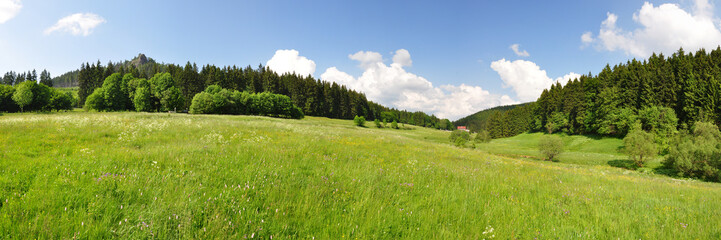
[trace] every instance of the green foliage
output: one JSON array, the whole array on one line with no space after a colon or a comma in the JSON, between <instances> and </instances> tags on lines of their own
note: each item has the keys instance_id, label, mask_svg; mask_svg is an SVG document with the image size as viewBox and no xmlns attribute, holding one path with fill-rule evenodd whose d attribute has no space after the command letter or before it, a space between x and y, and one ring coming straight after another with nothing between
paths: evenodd
<instances>
[{"instance_id":1,"label":"green foliage","mask_svg":"<svg viewBox=\"0 0 721 240\"><path fill-rule=\"evenodd\" d=\"M33 91L32 91L35 85L35 82L30 81L26 81L21 83L20 83L16 89L12 97L13 101L21 108L21 111L24 111L24 107L30 105L33 101L34 96Z\"/></svg>"},{"instance_id":2,"label":"green foliage","mask_svg":"<svg viewBox=\"0 0 721 240\"><path fill-rule=\"evenodd\" d=\"M73 108L74 97L73 97L72 93L69 92L63 93L53 88L51 92L51 96L49 108L55 110L72 110Z\"/></svg>"},{"instance_id":3,"label":"green foliage","mask_svg":"<svg viewBox=\"0 0 721 240\"><path fill-rule=\"evenodd\" d=\"M107 109L107 105L105 101L105 89L101 88L96 88L93 93L88 96L85 102L85 107L87 110L106 111Z\"/></svg>"},{"instance_id":4,"label":"green foliage","mask_svg":"<svg viewBox=\"0 0 721 240\"><path fill-rule=\"evenodd\" d=\"M377 117L374 121L375 126L378 128L383 128L383 126L378 118Z\"/></svg>"},{"instance_id":5,"label":"green foliage","mask_svg":"<svg viewBox=\"0 0 721 240\"><path fill-rule=\"evenodd\" d=\"M643 130L654 134L654 138L661 151L668 151L670 140L678 133L677 126L678 118L677 118L674 110L670 108L654 106L652 107L645 108L639 112L638 118L641 122Z\"/></svg>"},{"instance_id":6,"label":"green foliage","mask_svg":"<svg viewBox=\"0 0 721 240\"><path fill-rule=\"evenodd\" d=\"M0 85L0 112L14 112L18 110L19 110L19 106L17 104L13 99L14 94L16 89L9 85L1 84Z\"/></svg>"},{"instance_id":7,"label":"green foliage","mask_svg":"<svg viewBox=\"0 0 721 240\"><path fill-rule=\"evenodd\" d=\"M546 135L541 137L538 145L540 151L547 161L557 161L556 157L563 152L563 143L562 139L558 136L554 135Z\"/></svg>"},{"instance_id":8,"label":"green foliage","mask_svg":"<svg viewBox=\"0 0 721 240\"><path fill-rule=\"evenodd\" d=\"M304 115L301 109L293 104L290 98L284 95L274 94L266 92L255 94L244 92L232 91L213 85L206 88L206 91L196 94L191 102L190 113L197 114L231 114L235 115L242 114L248 114L287 118L302 119Z\"/></svg>"},{"instance_id":9,"label":"green foliage","mask_svg":"<svg viewBox=\"0 0 721 240\"><path fill-rule=\"evenodd\" d=\"M159 111L174 111L178 108L182 108L182 104L184 103L183 95L179 89L175 87L175 81L170 73L156 73L149 81L151 88L151 95L159 101Z\"/></svg>"},{"instance_id":10,"label":"green foliage","mask_svg":"<svg viewBox=\"0 0 721 240\"><path fill-rule=\"evenodd\" d=\"M647 160L656 156L657 152L656 144L654 142L654 134L646 132L642 129L638 128L633 130L623 139L624 145L624 150L626 154L628 154L631 159L636 165L638 167L643 167Z\"/></svg>"},{"instance_id":11,"label":"green foliage","mask_svg":"<svg viewBox=\"0 0 721 240\"><path fill-rule=\"evenodd\" d=\"M391 128L395 129L399 129L398 123L395 119L391 124Z\"/></svg>"},{"instance_id":12,"label":"green foliage","mask_svg":"<svg viewBox=\"0 0 721 240\"><path fill-rule=\"evenodd\" d=\"M459 137L455 139L454 142L453 142L456 147L465 147L465 145L468 141L468 140L462 137Z\"/></svg>"},{"instance_id":13,"label":"green foliage","mask_svg":"<svg viewBox=\"0 0 721 240\"><path fill-rule=\"evenodd\" d=\"M143 112L149 112L154 110L152 99L151 91L150 91L149 87L145 86L144 87L140 87L136 89L134 94L133 101L134 107L136 111ZM146 79L141 79L144 80Z\"/></svg>"},{"instance_id":14,"label":"green foliage","mask_svg":"<svg viewBox=\"0 0 721 240\"><path fill-rule=\"evenodd\" d=\"M699 178L709 181L721 181L721 175L719 169L721 169L721 133L715 124L703 122L698 122L694 124L692 134L681 134L671 145L665 164L670 168L676 171L679 176Z\"/></svg>"},{"instance_id":15,"label":"green foliage","mask_svg":"<svg viewBox=\"0 0 721 240\"><path fill-rule=\"evenodd\" d=\"M567 133L568 131L569 124L568 117L565 113L559 112L554 112L551 116L551 118L545 126L549 134L551 134L560 130Z\"/></svg>"},{"instance_id":16,"label":"green foliage","mask_svg":"<svg viewBox=\"0 0 721 240\"><path fill-rule=\"evenodd\" d=\"M357 126L361 127L365 127L365 121L366 121L364 117L362 116L357 116L357 114L354 118L354 124Z\"/></svg>"},{"instance_id":17,"label":"green foliage","mask_svg":"<svg viewBox=\"0 0 721 240\"><path fill-rule=\"evenodd\" d=\"M450 142L455 144L458 145L459 143L466 144L464 143L470 140L470 133L466 131L460 130L453 130L450 135L449 138Z\"/></svg>"},{"instance_id":18,"label":"green foliage","mask_svg":"<svg viewBox=\"0 0 721 240\"><path fill-rule=\"evenodd\" d=\"M476 135L474 139L475 142L480 143L487 143L491 141L491 138L489 133L485 130L480 130Z\"/></svg>"}]
</instances>

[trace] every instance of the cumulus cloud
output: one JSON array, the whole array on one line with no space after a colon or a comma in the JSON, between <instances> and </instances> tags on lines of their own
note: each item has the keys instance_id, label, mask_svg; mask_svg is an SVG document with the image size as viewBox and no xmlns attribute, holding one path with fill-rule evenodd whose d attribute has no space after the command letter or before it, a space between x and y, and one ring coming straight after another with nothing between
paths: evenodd
<instances>
[{"instance_id":1,"label":"cumulus cloud","mask_svg":"<svg viewBox=\"0 0 721 240\"><path fill-rule=\"evenodd\" d=\"M517 56L524 57L529 57L530 55L527 51L523 50L522 52L519 48L520 48L520 45L518 44L514 44L510 46L510 47Z\"/></svg>"},{"instance_id":2,"label":"cumulus cloud","mask_svg":"<svg viewBox=\"0 0 721 240\"><path fill-rule=\"evenodd\" d=\"M311 75L315 72L316 66L315 62L303 56L300 56L297 50L292 49L290 50L277 50L274 55L271 59L267 61L266 66L279 74L290 73L294 73L298 75L304 76Z\"/></svg>"},{"instance_id":3,"label":"cumulus cloud","mask_svg":"<svg viewBox=\"0 0 721 240\"><path fill-rule=\"evenodd\" d=\"M504 87L511 87L516 94L518 99L523 102L534 101L538 98L543 90L558 82L565 84L570 79L574 79L580 77L580 75L572 72L554 80L547 76L546 71L541 69L538 65L531 61L521 60L509 61L505 59L502 59L491 63L491 68L498 73L504 83Z\"/></svg>"},{"instance_id":4,"label":"cumulus cloud","mask_svg":"<svg viewBox=\"0 0 721 240\"><path fill-rule=\"evenodd\" d=\"M13 18L18 14L22 7L20 0L0 0L0 24L4 23Z\"/></svg>"},{"instance_id":5,"label":"cumulus cloud","mask_svg":"<svg viewBox=\"0 0 721 240\"><path fill-rule=\"evenodd\" d=\"M70 34L74 35L78 35L87 36L91 34L94 28L101 24L106 22L106 20L98 15L91 13L77 13L65 17L60 19L56 24L48 28L43 32L47 35L57 31L72 33Z\"/></svg>"},{"instance_id":6,"label":"cumulus cloud","mask_svg":"<svg viewBox=\"0 0 721 240\"><path fill-rule=\"evenodd\" d=\"M706 0L696 0L692 11L686 11L676 4L667 3L656 6L648 2L644 3L640 10L633 15L633 20L642 26L632 31L625 31L617 26L618 16L612 13L607 13L607 17L602 23L598 35L594 37L589 31L581 36L581 40L585 45L594 44L598 49L610 51L622 51L629 55L645 58L649 56L654 52L673 53L681 47L691 51L703 48L709 49L716 48L721 42L721 29L719 25L721 21L713 15L714 6Z\"/></svg>"},{"instance_id":7,"label":"cumulus cloud","mask_svg":"<svg viewBox=\"0 0 721 240\"><path fill-rule=\"evenodd\" d=\"M399 64L402 66L410 66L412 65L412 61L410 55L410 53L405 49L400 49L396 51L394 56L393 57L393 63L395 64Z\"/></svg>"},{"instance_id":8,"label":"cumulus cloud","mask_svg":"<svg viewBox=\"0 0 721 240\"><path fill-rule=\"evenodd\" d=\"M388 65L383 62L381 53L367 51L362 51L349 55L350 59L358 61L360 66L364 71L359 77L354 77L333 67L329 68L321 75L321 79L338 83L360 92L365 93L368 99L386 105L412 111L421 111L433 114L441 118L447 118L453 120L463 117L483 109L503 105L519 103L506 95L493 94L477 86L471 86L463 84L459 86L447 85L436 87L428 80L405 70L403 66L411 66L412 62L409 52L403 48L394 53L392 64Z\"/></svg>"}]
</instances>

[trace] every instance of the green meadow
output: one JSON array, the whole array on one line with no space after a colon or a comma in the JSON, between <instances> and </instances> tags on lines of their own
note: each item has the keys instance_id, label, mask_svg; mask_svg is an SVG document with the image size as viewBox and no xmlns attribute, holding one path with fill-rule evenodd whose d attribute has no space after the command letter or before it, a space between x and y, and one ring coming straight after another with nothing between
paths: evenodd
<instances>
[{"instance_id":1,"label":"green meadow","mask_svg":"<svg viewBox=\"0 0 721 240\"><path fill-rule=\"evenodd\" d=\"M152 113L101 113L70 112L47 114L6 114L0 117L0 238L81 239L115 238L138 239L194 238L209 239L289 239L570 239L720 239L721 232L721 185L629 170L609 165L609 161L626 159L618 150L621 140L578 136L564 137L566 151L557 163L535 160L538 135L526 134L477 145L476 149L454 147L447 141L449 132L406 126L401 129L378 129L366 122L367 128L355 127L352 121L312 117L296 120L249 116L229 116Z\"/></svg>"}]
</instances>

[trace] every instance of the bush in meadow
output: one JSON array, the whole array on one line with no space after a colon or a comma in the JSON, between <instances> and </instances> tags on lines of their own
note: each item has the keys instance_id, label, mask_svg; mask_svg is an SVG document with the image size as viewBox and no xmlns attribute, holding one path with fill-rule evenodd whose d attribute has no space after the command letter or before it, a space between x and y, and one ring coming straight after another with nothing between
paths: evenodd
<instances>
[{"instance_id":1,"label":"bush in meadow","mask_svg":"<svg viewBox=\"0 0 721 240\"><path fill-rule=\"evenodd\" d=\"M398 122L395 120L393 120L392 124L391 122L391 127L394 129L399 129Z\"/></svg>"},{"instance_id":2,"label":"bush in meadow","mask_svg":"<svg viewBox=\"0 0 721 240\"><path fill-rule=\"evenodd\" d=\"M357 126L361 127L365 127L365 121L366 121L364 117L363 116L359 116L357 114L354 118L354 124Z\"/></svg>"},{"instance_id":3,"label":"bush in meadow","mask_svg":"<svg viewBox=\"0 0 721 240\"><path fill-rule=\"evenodd\" d=\"M555 158L563 152L563 143L562 139L558 136L554 135L545 135L540 138L539 147L540 152L545 156L545 160L552 161L557 161Z\"/></svg>"},{"instance_id":4,"label":"bush in meadow","mask_svg":"<svg viewBox=\"0 0 721 240\"><path fill-rule=\"evenodd\" d=\"M470 140L470 133L466 131L460 130L455 130L453 131L452 131L449 137L450 142L454 143L458 143L458 138L463 139L463 143Z\"/></svg>"},{"instance_id":5,"label":"bush in meadow","mask_svg":"<svg viewBox=\"0 0 721 240\"><path fill-rule=\"evenodd\" d=\"M712 123L700 122L696 122L693 127L692 134L681 134L674 140L670 146L669 153L665 162L666 166L676 171L677 176L698 178L709 181L721 181L721 172L718 170L721 169L721 133L716 125Z\"/></svg>"},{"instance_id":6,"label":"bush in meadow","mask_svg":"<svg viewBox=\"0 0 721 240\"><path fill-rule=\"evenodd\" d=\"M639 123L638 128L634 128L623 140L624 144L624 151L626 152L637 167L642 167L648 159L653 158L657 153L656 143L654 141L654 134L646 132L641 128Z\"/></svg>"},{"instance_id":7,"label":"bush in meadow","mask_svg":"<svg viewBox=\"0 0 721 240\"><path fill-rule=\"evenodd\" d=\"M384 126L382 126L380 121L377 117L374 121L375 126L378 128L382 128Z\"/></svg>"}]
</instances>

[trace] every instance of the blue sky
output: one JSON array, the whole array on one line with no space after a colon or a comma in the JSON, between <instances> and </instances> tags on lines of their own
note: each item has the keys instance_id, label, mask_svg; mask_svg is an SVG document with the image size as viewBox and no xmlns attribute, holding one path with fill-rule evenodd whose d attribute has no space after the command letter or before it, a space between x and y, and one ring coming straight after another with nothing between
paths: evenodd
<instances>
[{"instance_id":1,"label":"blue sky","mask_svg":"<svg viewBox=\"0 0 721 240\"><path fill-rule=\"evenodd\" d=\"M594 1L168 1L58 1L0 0L0 72L47 68L54 76L77 68L84 62L127 60L141 52L161 62L183 64L187 61L203 64L251 66L268 63L274 57L272 68L306 73L311 66L313 76L345 84L367 94L370 99L389 106L432 113L452 120L492 106L534 100L543 88L561 77L598 71L608 63L612 65L634 58L644 58L651 52L670 52L682 46L688 50L721 45L718 9L707 1L640 1L630 0ZM517 55L510 47L517 43L519 52L527 51L528 56ZM669 22L680 25L666 28ZM88 25L85 29L78 27L80 23Z\"/></svg>"}]
</instances>

